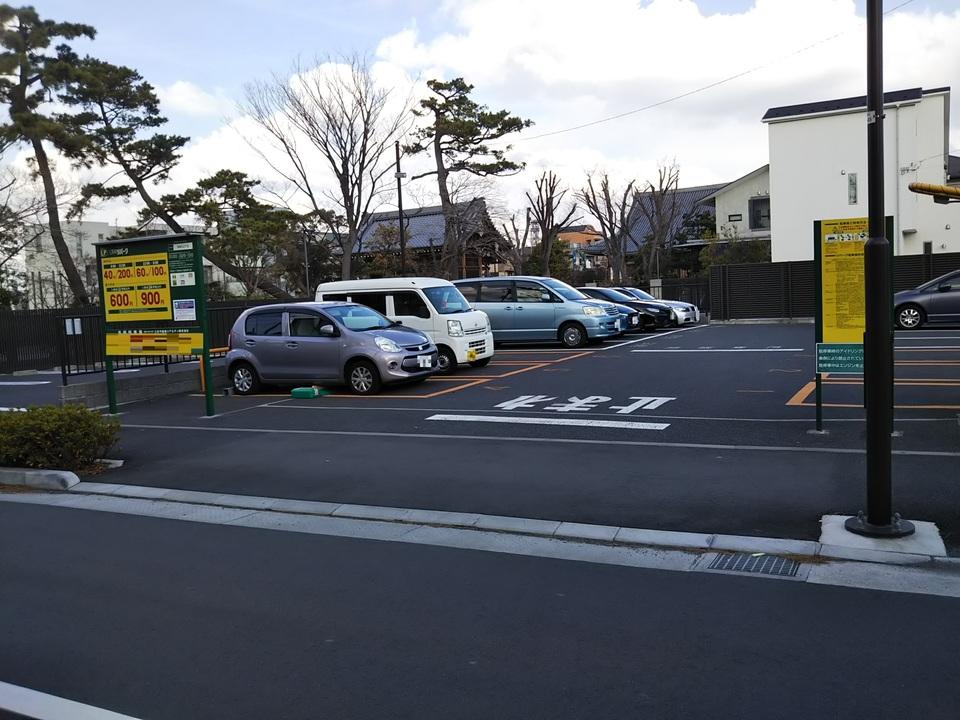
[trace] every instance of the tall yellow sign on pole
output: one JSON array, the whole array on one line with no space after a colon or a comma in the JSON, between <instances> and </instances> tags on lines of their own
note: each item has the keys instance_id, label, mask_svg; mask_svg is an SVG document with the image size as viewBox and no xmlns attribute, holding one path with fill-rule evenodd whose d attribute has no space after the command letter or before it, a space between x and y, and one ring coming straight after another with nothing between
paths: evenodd
<instances>
[{"instance_id":1,"label":"tall yellow sign on pole","mask_svg":"<svg viewBox=\"0 0 960 720\"><path fill-rule=\"evenodd\" d=\"M864 245L868 236L868 218L853 218L836 220L824 220L820 222L820 269L822 281L822 336L821 343L862 343L865 326L865 298Z\"/></svg>"}]
</instances>

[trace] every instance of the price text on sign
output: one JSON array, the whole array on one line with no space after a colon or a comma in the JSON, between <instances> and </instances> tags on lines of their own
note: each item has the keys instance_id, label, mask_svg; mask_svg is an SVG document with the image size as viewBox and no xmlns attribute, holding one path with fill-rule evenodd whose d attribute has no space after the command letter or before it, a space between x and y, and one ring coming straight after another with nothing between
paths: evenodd
<instances>
[{"instance_id":1,"label":"price text on sign","mask_svg":"<svg viewBox=\"0 0 960 720\"><path fill-rule=\"evenodd\" d=\"M823 220L821 225L822 302L823 312L823 340L827 343L862 343L865 321L864 246L868 233L868 218L854 218L841 220Z\"/></svg>"},{"instance_id":2,"label":"price text on sign","mask_svg":"<svg viewBox=\"0 0 960 720\"><path fill-rule=\"evenodd\" d=\"M167 253L148 254L103 258L101 262L105 317L108 323L165 320L171 319L171 303Z\"/></svg>"}]
</instances>

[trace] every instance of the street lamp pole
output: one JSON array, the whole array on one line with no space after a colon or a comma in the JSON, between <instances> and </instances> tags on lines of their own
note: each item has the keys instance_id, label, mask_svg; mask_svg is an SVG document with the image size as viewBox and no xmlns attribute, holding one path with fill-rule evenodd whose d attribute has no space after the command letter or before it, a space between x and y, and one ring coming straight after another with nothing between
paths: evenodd
<instances>
[{"instance_id":1,"label":"street lamp pole","mask_svg":"<svg viewBox=\"0 0 960 720\"><path fill-rule=\"evenodd\" d=\"M893 358L891 350L893 339L890 300L892 290L890 280L890 244L886 236L884 202L884 172L883 119L884 115L882 41L882 0L867 0L867 149L869 237L864 248L865 286L864 380L866 423L867 512L847 519L845 526L848 531L872 537L901 537L912 534L915 529L912 523L901 519L892 509L891 435L893 410Z\"/></svg>"},{"instance_id":2,"label":"street lamp pole","mask_svg":"<svg viewBox=\"0 0 960 720\"><path fill-rule=\"evenodd\" d=\"M404 220L402 200L402 179L407 175L401 171L400 164L400 143L396 140L395 145L396 168L395 173L397 185L398 222L399 234L400 262L400 276L406 276L406 239L404 229Z\"/></svg>"},{"instance_id":3,"label":"street lamp pole","mask_svg":"<svg viewBox=\"0 0 960 720\"><path fill-rule=\"evenodd\" d=\"M309 269L309 264L308 243L307 241L309 233L304 232L303 237L304 258L305 276L305 281L307 293L307 299L312 300Z\"/></svg>"}]
</instances>

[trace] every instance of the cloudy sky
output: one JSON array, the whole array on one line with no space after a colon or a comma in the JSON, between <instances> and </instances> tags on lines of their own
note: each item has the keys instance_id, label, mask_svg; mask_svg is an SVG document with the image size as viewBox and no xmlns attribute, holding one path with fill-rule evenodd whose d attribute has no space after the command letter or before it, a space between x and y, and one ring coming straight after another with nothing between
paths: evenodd
<instances>
[{"instance_id":1,"label":"cloudy sky","mask_svg":"<svg viewBox=\"0 0 960 720\"><path fill-rule=\"evenodd\" d=\"M293 62L357 52L370 56L380 77L406 95L409 82L461 76L476 86L475 99L495 109L506 108L536 123L513 141L513 157L528 164L524 174L499 181L497 193L508 208L521 208L524 190L542 169L553 169L573 187L582 184L587 170L607 170L621 180L653 178L658 162L677 160L685 186L733 180L767 162L767 134L759 119L768 107L865 93L865 20L862 0L406 0L169 0L153 3L121 3L114 0L36 0L37 10L46 17L90 23L99 31L94 43L77 43L77 50L138 69L159 91L169 131L192 137L180 166L163 191L180 191L203 175L228 166L271 181L269 169L243 139L251 127L236 110L246 82L288 72ZM885 0L885 88L960 86L960 1L948 0ZM137 207L112 205L90 211L88 219L131 221ZM560 131L648 106L732 78L673 102L577 130ZM951 150L960 154L960 91L952 101ZM411 186L406 202L429 197L430 180Z\"/></svg>"}]
</instances>

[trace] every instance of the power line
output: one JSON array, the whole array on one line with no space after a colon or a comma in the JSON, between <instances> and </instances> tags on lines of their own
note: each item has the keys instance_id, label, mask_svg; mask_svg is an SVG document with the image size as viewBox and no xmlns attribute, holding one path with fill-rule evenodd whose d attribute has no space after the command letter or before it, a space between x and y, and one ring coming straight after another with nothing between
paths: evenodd
<instances>
[{"instance_id":1,"label":"power line","mask_svg":"<svg viewBox=\"0 0 960 720\"><path fill-rule=\"evenodd\" d=\"M821 39L811 44L771 61L740 72L700 87L650 104L642 107L574 126L527 137L519 137L516 141L525 141L534 140L583 129L633 115L668 104L725 84L807 51L851 32L851 30L846 30ZM884 16L890 14L914 2L916 0L906 0L898 5L884 12Z\"/></svg>"}]
</instances>

